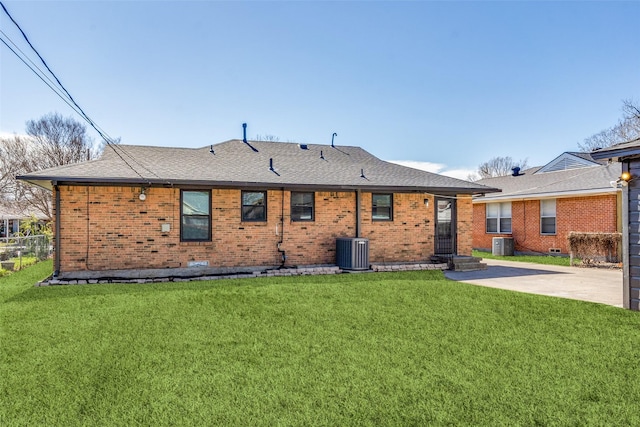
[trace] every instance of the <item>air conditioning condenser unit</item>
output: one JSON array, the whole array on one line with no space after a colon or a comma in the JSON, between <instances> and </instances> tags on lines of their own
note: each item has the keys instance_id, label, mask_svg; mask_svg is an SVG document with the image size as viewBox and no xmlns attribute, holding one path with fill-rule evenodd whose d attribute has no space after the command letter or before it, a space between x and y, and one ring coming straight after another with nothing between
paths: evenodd
<instances>
[{"instance_id":1,"label":"air conditioning condenser unit","mask_svg":"<svg viewBox=\"0 0 640 427\"><path fill-rule=\"evenodd\" d=\"M336 238L336 264L339 268L349 270L369 270L369 240L365 238Z\"/></svg>"}]
</instances>

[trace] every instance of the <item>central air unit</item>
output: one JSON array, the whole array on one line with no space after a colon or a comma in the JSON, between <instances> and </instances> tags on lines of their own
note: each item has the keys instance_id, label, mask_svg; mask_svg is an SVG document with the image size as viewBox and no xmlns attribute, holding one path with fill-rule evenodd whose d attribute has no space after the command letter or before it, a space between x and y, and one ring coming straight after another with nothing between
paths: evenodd
<instances>
[{"instance_id":1,"label":"central air unit","mask_svg":"<svg viewBox=\"0 0 640 427\"><path fill-rule=\"evenodd\" d=\"M514 256L514 242L513 238L503 237L493 237L492 242L493 246L492 249L492 255L497 256Z\"/></svg>"},{"instance_id":2,"label":"central air unit","mask_svg":"<svg viewBox=\"0 0 640 427\"><path fill-rule=\"evenodd\" d=\"M369 240L365 238L337 238L336 243L336 263L341 269L352 270L369 270Z\"/></svg>"}]
</instances>

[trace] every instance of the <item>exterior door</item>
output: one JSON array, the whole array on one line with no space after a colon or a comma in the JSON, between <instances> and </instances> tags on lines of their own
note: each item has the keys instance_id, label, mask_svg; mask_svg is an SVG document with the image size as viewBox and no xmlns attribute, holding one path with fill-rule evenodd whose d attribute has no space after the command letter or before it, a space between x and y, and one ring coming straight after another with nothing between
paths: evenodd
<instances>
[{"instance_id":1,"label":"exterior door","mask_svg":"<svg viewBox=\"0 0 640 427\"><path fill-rule=\"evenodd\" d=\"M454 255L456 252L456 198L443 198L435 197L436 208L435 231L435 255Z\"/></svg>"}]
</instances>

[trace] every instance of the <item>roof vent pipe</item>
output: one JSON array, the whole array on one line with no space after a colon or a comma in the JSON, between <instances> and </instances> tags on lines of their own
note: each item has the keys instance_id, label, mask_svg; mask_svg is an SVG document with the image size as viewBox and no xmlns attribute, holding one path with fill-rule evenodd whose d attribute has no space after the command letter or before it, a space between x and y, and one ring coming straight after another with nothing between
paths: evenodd
<instances>
[{"instance_id":1,"label":"roof vent pipe","mask_svg":"<svg viewBox=\"0 0 640 427\"><path fill-rule=\"evenodd\" d=\"M269 161L269 169L270 171L274 171L273 164L273 158L270 158Z\"/></svg>"},{"instance_id":2,"label":"roof vent pipe","mask_svg":"<svg viewBox=\"0 0 640 427\"><path fill-rule=\"evenodd\" d=\"M213 147L213 145L211 145L210 148L210 152L211 154L215 154Z\"/></svg>"},{"instance_id":3,"label":"roof vent pipe","mask_svg":"<svg viewBox=\"0 0 640 427\"><path fill-rule=\"evenodd\" d=\"M521 168L516 166L512 168L512 176L516 177L521 175L520 172Z\"/></svg>"},{"instance_id":4,"label":"roof vent pipe","mask_svg":"<svg viewBox=\"0 0 640 427\"><path fill-rule=\"evenodd\" d=\"M332 135L332 138L331 147L334 147L334 137L337 136L337 133L334 132Z\"/></svg>"},{"instance_id":5,"label":"roof vent pipe","mask_svg":"<svg viewBox=\"0 0 640 427\"><path fill-rule=\"evenodd\" d=\"M361 178L365 178L364 171L365 170L361 169Z\"/></svg>"},{"instance_id":6,"label":"roof vent pipe","mask_svg":"<svg viewBox=\"0 0 640 427\"><path fill-rule=\"evenodd\" d=\"M323 159L324 159L323 151L321 150L320 154L320 158Z\"/></svg>"},{"instance_id":7,"label":"roof vent pipe","mask_svg":"<svg viewBox=\"0 0 640 427\"><path fill-rule=\"evenodd\" d=\"M247 143L246 132L247 124L245 123L242 124L243 128L243 142L246 143Z\"/></svg>"}]
</instances>

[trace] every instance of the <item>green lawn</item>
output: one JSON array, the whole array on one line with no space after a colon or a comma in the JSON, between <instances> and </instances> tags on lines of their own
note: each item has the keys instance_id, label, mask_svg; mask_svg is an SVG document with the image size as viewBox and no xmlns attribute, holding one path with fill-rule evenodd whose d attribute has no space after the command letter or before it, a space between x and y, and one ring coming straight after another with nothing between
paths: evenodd
<instances>
[{"instance_id":1,"label":"green lawn","mask_svg":"<svg viewBox=\"0 0 640 427\"><path fill-rule=\"evenodd\" d=\"M570 258L568 257L545 255L525 255L503 256L494 255L490 252L488 252L473 250L473 256L488 259L493 259L509 261L524 262L553 265L566 266L570 266ZM574 260L574 264L581 262L578 259Z\"/></svg>"},{"instance_id":2,"label":"green lawn","mask_svg":"<svg viewBox=\"0 0 640 427\"><path fill-rule=\"evenodd\" d=\"M635 379L640 352L640 313L603 305L478 287L446 280L440 272L375 273L143 285L89 285L34 288L33 283L51 272L51 263L43 263L0 279L0 426L18 426L311 425L640 425L640 383Z\"/></svg>"}]
</instances>

